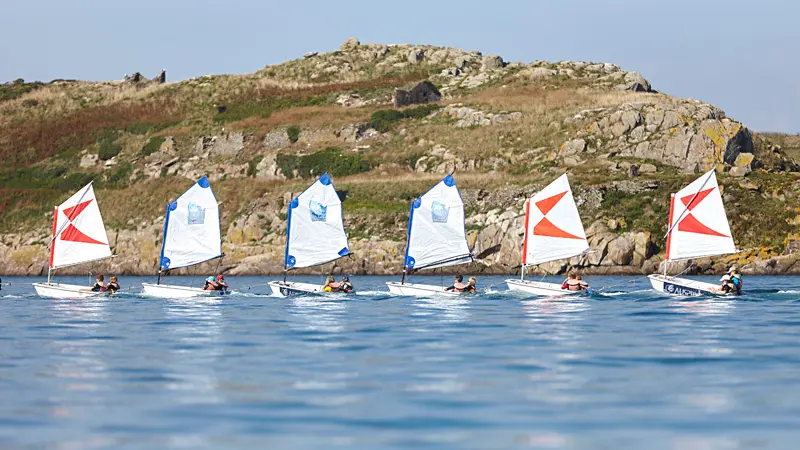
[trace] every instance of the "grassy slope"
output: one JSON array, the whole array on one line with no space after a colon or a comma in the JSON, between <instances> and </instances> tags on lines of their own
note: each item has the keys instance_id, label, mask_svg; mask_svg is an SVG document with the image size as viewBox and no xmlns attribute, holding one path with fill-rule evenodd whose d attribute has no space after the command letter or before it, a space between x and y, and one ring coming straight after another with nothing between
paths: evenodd
<instances>
[{"instance_id":1,"label":"grassy slope","mask_svg":"<svg viewBox=\"0 0 800 450\"><path fill-rule=\"evenodd\" d=\"M117 83L60 82L16 89L29 91L11 95L0 103L0 155L6 163L0 175L0 233L10 233L33 228L47 234L51 208L89 180L95 181L107 226L114 229L135 228L138 223L155 220L162 215L163 205L192 183L181 176L144 179L135 175L143 165L149 139L172 135L182 156L188 156L199 136L218 134L221 129L246 131L256 136L251 142L260 142L265 134L280 127L299 126L302 131L366 121L386 105L344 109L334 103L341 92L356 92L366 99L388 97L394 89L426 78L441 67L422 66L311 83L294 79L307 62L299 60L249 75L202 77L174 84L139 87ZM389 138L356 153L374 169L366 173L336 177L337 188L349 192L345 205L352 236L403 239L408 201L428 189L441 175L412 173L408 168L434 144L442 145L459 158L487 163L473 170L458 172L458 182L462 190L492 192L522 190L528 195L563 169L553 166L552 155L573 131L569 126L551 127L583 109L610 107L642 98L638 94L588 88L575 80L520 81L510 76L464 94L457 101L488 112L521 111L523 119L502 126L455 128L449 118L401 119L388 125ZM743 247L770 247L779 252L786 235L794 230L788 221L800 212L785 199L796 191L796 177L756 172L752 177L763 187L758 192L740 187L738 181L722 176L734 232ZM692 178L662 167L661 173L642 177L659 181L657 189L639 195L608 190L599 209L582 208L586 221L602 218L622 219L624 230L639 230L662 234L669 194ZM215 182L215 190L223 203L223 229L256 198L301 191L308 180L266 181L246 177ZM602 186L625 177L624 172L610 173L597 161L569 169L577 186ZM82 150L111 154L118 152L117 165L110 169L79 169L78 164ZM259 146L250 145L239 155L237 163L256 161L265 151ZM493 172L488 162L511 158L522 153L527 157ZM306 154L317 149L297 144L286 151L286 155ZM799 152L797 141L787 135L784 149ZM510 206L501 202L482 202L482 209ZM226 112L220 115L214 105L226 105Z\"/></svg>"}]
</instances>

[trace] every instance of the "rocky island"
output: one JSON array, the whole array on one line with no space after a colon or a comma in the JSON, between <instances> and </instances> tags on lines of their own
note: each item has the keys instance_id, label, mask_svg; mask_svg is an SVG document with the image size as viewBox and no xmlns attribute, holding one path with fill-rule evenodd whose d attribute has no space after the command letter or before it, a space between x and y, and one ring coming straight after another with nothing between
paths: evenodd
<instances>
[{"instance_id":1,"label":"rocky island","mask_svg":"<svg viewBox=\"0 0 800 450\"><path fill-rule=\"evenodd\" d=\"M538 267L540 273L561 274L571 266L593 274L634 274L655 272L663 260L669 195L711 167L716 168L733 234L741 253L693 262L687 273L715 273L734 262L749 274L800 274L800 167L796 161L799 146L794 136L756 133L711 104L662 94L641 75L611 64L572 61L517 63L476 51L421 45L363 44L351 38L331 53L310 52L295 60L266 67L252 74L207 76L169 83L164 70L151 80L137 73L120 81L98 82L55 80L48 83L17 81L0 85L0 151L5 165L0 172L0 274L35 275L46 273L53 207L92 179L116 258L93 265L95 271L145 275L156 273L166 204L202 176L207 174L221 203L226 274L278 274L282 272L287 201L323 172L331 173L342 200L353 256L313 270L317 273L398 274L401 270L409 202L454 169L466 205L469 242L478 260L469 272L499 274L518 273L522 240L522 207L526 198L567 171L594 253ZM86 273L82 267L66 269L62 273Z\"/></svg>"}]
</instances>

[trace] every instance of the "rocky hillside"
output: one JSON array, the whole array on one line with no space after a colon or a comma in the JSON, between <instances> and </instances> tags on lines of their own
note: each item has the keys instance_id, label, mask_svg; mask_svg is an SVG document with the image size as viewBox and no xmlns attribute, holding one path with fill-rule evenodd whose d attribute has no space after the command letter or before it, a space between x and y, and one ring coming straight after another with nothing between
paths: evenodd
<instances>
[{"instance_id":1,"label":"rocky hillside","mask_svg":"<svg viewBox=\"0 0 800 450\"><path fill-rule=\"evenodd\" d=\"M121 81L95 82L56 80L48 83L17 81L0 86L0 155L5 163L0 175L0 274L36 274L46 272L52 206L92 179L117 258L90 268L127 274L155 273L165 204L206 174L222 203L226 272L236 274L275 274L282 271L286 201L324 171L330 172L341 195L353 256L315 271L396 274L400 272L409 202L453 169L467 206L469 238L480 261L464 272L518 273L522 236L521 209L525 198L567 171L595 253L574 260L543 265L540 271L559 274L572 265L590 273L648 273L662 262L669 195L705 170L716 168L740 254L695 263L688 272L715 272L734 261L752 273L800 273L800 173L792 154L783 150L785 135L758 135L711 104L659 94L642 75L608 63L562 62L507 63L501 56L434 46L364 44L350 38L337 52L308 54L248 75L205 76L169 84L163 72L151 81L137 73Z\"/></svg>"}]
</instances>

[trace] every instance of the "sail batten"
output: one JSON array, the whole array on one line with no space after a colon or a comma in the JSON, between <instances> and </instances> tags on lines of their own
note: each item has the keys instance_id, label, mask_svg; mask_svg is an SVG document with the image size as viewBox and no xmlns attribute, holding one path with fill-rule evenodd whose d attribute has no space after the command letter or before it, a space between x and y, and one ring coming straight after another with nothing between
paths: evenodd
<instances>
[{"instance_id":1,"label":"sail batten","mask_svg":"<svg viewBox=\"0 0 800 450\"><path fill-rule=\"evenodd\" d=\"M53 235L51 242L50 269L56 269L88 262L104 259L112 256L105 228L95 196L92 183L90 183L54 209Z\"/></svg>"},{"instance_id":2,"label":"sail batten","mask_svg":"<svg viewBox=\"0 0 800 450\"><path fill-rule=\"evenodd\" d=\"M349 254L349 245L344 226L341 201L329 175L325 173L302 193L291 201L289 208L287 222L287 240L284 265L287 270L291 269L316 266L334 261Z\"/></svg>"},{"instance_id":3,"label":"sail batten","mask_svg":"<svg viewBox=\"0 0 800 450\"><path fill-rule=\"evenodd\" d=\"M672 196L670 204L670 220L667 241L667 261L675 261L715 256L737 252L725 211L720 191L714 170L711 170Z\"/></svg>"},{"instance_id":4,"label":"sail batten","mask_svg":"<svg viewBox=\"0 0 800 450\"><path fill-rule=\"evenodd\" d=\"M525 238L523 246L522 261L523 266L531 266L557 260L565 259L584 254L589 252L589 246L581 220L572 193L566 173L536 194L525 203Z\"/></svg>"},{"instance_id":5,"label":"sail batten","mask_svg":"<svg viewBox=\"0 0 800 450\"><path fill-rule=\"evenodd\" d=\"M473 261L466 238L463 201L452 175L448 175L426 193L412 202L409 218L408 235L404 265L405 270L416 270L457 265Z\"/></svg>"},{"instance_id":6,"label":"sail batten","mask_svg":"<svg viewBox=\"0 0 800 450\"><path fill-rule=\"evenodd\" d=\"M204 176L183 194L167 206L160 264L162 270L174 269L194 265L220 257L222 253L220 224L218 203L207 178Z\"/></svg>"}]
</instances>

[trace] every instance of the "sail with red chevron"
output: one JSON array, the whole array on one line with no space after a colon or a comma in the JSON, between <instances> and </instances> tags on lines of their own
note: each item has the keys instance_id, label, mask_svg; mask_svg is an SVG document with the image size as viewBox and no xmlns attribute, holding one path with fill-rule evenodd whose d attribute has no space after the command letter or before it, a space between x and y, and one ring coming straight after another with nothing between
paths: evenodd
<instances>
[{"instance_id":1,"label":"sail with red chevron","mask_svg":"<svg viewBox=\"0 0 800 450\"><path fill-rule=\"evenodd\" d=\"M667 261L673 261L735 253L736 248L725 211L720 191L714 170L711 170L678 192L672 195L670 208L669 227L666 246Z\"/></svg>"},{"instance_id":2,"label":"sail with red chevron","mask_svg":"<svg viewBox=\"0 0 800 450\"><path fill-rule=\"evenodd\" d=\"M91 182L55 209L55 213L50 258L50 268L54 269L107 258L112 256L108 241L107 234Z\"/></svg>"}]
</instances>

